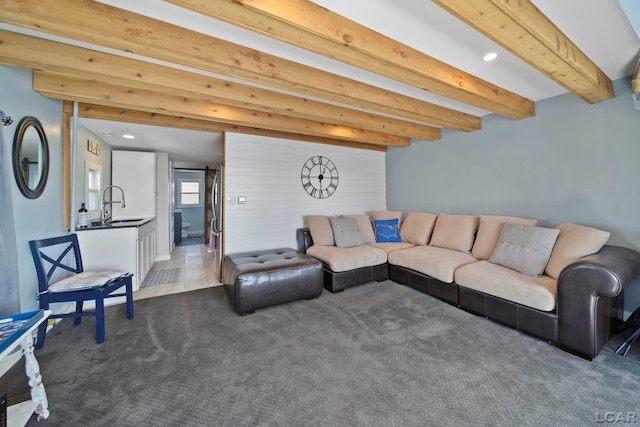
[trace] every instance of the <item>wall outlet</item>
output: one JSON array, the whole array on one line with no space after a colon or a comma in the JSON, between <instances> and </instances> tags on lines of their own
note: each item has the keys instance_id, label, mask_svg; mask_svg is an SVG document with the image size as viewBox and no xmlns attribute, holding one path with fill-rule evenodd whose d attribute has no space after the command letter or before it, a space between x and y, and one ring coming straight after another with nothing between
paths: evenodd
<instances>
[{"instance_id":1,"label":"wall outlet","mask_svg":"<svg viewBox=\"0 0 640 427\"><path fill-rule=\"evenodd\" d=\"M233 205L237 204L237 197L234 195L226 195L226 204L229 205Z\"/></svg>"}]
</instances>

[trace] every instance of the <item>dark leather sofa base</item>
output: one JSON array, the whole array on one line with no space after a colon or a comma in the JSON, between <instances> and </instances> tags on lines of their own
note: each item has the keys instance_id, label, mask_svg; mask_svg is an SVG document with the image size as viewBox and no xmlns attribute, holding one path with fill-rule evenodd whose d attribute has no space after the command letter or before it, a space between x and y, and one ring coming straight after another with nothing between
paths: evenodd
<instances>
[{"instance_id":1,"label":"dark leather sofa base","mask_svg":"<svg viewBox=\"0 0 640 427\"><path fill-rule=\"evenodd\" d=\"M396 282L413 288L443 300L466 311L491 319L540 338L556 343L558 342L558 336L557 317L555 312L547 313L477 291L459 286L455 283L445 283L416 271L393 265L389 265L389 273L390 279Z\"/></svg>"},{"instance_id":2,"label":"dark leather sofa base","mask_svg":"<svg viewBox=\"0 0 640 427\"><path fill-rule=\"evenodd\" d=\"M314 299L321 295L323 288L323 268L322 263L309 256L297 252L291 248L280 248L276 249L231 254L225 257L224 272L224 280L232 305L240 316L253 313L258 309L303 299Z\"/></svg>"},{"instance_id":3,"label":"dark leather sofa base","mask_svg":"<svg viewBox=\"0 0 640 427\"><path fill-rule=\"evenodd\" d=\"M457 285L443 282L431 277L416 271L393 265L389 265L389 277L392 281L409 286L422 292L436 297L458 307L458 294Z\"/></svg>"},{"instance_id":4,"label":"dark leather sofa base","mask_svg":"<svg viewBox=\"0 0 640 427\"><path fill-rule=\"evenodd\" d=\"M358 285L374 281L380 281L387 280L389 276L388 271L388 263L360 268L342 272L334 272L325 267L324 272L324 287L333 293L340 292L347 288Z\"/></svg>"}]
</instances>

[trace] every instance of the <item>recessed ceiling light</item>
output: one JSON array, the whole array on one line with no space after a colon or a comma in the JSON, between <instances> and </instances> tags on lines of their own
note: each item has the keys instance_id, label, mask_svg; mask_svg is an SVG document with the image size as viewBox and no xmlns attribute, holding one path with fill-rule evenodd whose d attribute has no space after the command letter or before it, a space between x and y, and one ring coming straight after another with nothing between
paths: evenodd
<instances>
[{"instance_id":1,"label":"recessed ceiling light","mask_svg":"<svg viewBox=\"0 0 640 427\"><path fill-rule=\"evenodd\" d=\"M135 139L135 136L130 134L125 134L121 136L124 138L127 139Z\"/></svg>"},{"instance_id":2,"label":"recessed ceiling light","mask_svg":"<svg viewBox=\"0 0 640 427\"><path fill-rule=\"evenodd\" d=\"M494 52L490 52L485 55L484 54L483 61L488 62L492 61L496 59L498 55Z\"/></svg>"}]
</instances>

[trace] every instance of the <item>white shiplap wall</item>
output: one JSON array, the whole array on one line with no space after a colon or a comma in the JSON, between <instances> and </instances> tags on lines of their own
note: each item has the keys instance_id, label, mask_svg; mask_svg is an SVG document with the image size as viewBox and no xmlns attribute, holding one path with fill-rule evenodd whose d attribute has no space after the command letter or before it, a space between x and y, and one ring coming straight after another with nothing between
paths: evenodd
<instances>
[{"instance_id":1,"label":"white shiplap wall","mask_svg":"<svg viewBox=\"0 0 640 427\"><path fill-rule=\"evenodd\" d=\"M226 196L246 196L246 204L225 204L224 228L225 254L251 250L284 247L296 248L296 229L305 226L302 219L306 215L332 215L365 213L386 208L386 188L385 153L381 152L274 138L228 133L226 136L224 182ZM302 187L300 176L302 166L311 156L324 155L333 161L339 171L339 185L335 193L326 199L316 199L307 194Z\"/></svg>"}]
</instances>

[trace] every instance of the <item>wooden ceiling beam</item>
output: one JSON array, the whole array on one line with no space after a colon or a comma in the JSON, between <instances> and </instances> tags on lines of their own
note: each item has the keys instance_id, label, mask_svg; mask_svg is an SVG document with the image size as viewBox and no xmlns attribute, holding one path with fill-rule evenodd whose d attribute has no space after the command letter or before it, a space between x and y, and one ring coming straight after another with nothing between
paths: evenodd
<instances>
[{"instance_id":1,"label":"wooden ceiling beam","mask_svg":"<svg viewBox=\"0 0 640 427\"><path fill-rule=\"evenodd\" d=\"M440 106L280 58L190 30L100 3L88 0L0 0L0 21L10 24L67 38L110 48L224 75L244 79L303 94L434 125L466 131L480 130L480 118L475 116Z\"/></svg>"},{"instance_id":2,"label":"wooden ceiling beam","mask_svg":"<svg viewBox=\"0 0 640 427\"><path fill-rule=\"evenodd\" d=\"M515 119L533 116L535 112L534 102L442 62L417 50L385 36L349 19L330 11L307 0L165 0L171 3L257 32L314 52L434 93Z\"/></svg>"},{"instance_id":3,"label":"wooden ceiling beam","mask_svg":"<svg viewBox=\"0 0 640 427\"><path fill-rule=\"evenodd\" d=\"M271 113L359 128L401 136L417 138L431 141L440 138L440 128L392 118L264 89L124 57L95 51L38 38L0 30L0 63L73 75L79 77L92 78L140 89L158 90L168 94Z\"/></svg>"},{"instance_id":4,"label":"wooden ceiling beam","mask_svg":"<svg viewBox=\"0 0 640 427\"><path fill-rule=\"evenodd\" d=\"M119 108L101 105L82 103L78 103L78 117L133 123L210 132L231 132L235 133L256 135L333 145L384 152L388 149L384 146L345 141L336 139L284 132L273 131L245 126L235 125L200 119L162 114L124 108Z\"/></svg>"},{"instance_id":5,"label":"wooden ceiling beam","mask_svg":"<svg viewBox=\"0 0 640 427\"><path fill-rule=\"evenodd\" d=\"M594 103L614 97L611 80L554 24L529 0L512 1L508 0L432 0L455 16L485 35L587 102Z\"/></svg>"},{"instance_id":6,"label":"wooden ceiling beam","mask_svg":"<svg viewBox=\"0 0 640 427\"><path fill-rule=\"evenodd\" d=\"M135 89L110 83L101 83L93 79L82 79L50 72L34 71L33 89L45 96L65 100L84 102L172 115L177 115L199 119L207 119L229 124L254 127L283 132L298 133L315 136L369 144L400 147L410 146L409 138L365 130L266 113L234 107L214 104L207 102L164 93L141 89Z\"/></svg>"}]
</instances>

